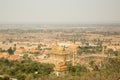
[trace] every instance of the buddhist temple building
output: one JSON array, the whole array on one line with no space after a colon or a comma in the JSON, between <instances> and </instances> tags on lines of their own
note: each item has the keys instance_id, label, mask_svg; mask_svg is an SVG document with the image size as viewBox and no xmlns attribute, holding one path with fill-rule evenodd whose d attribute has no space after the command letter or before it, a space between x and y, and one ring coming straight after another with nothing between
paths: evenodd
<instances>
[{"instance_id":1,"label":"buddhist temple building","mask_svg":"<svg viewBox=\"0 0 120 80\"><path fill-rule=\"evenodd\" d=\"M55 61L55 64L57 64L61 62L66 61L68 59L68 55L69 55L68 51L65 50L65 48L58 45L53 45L51 50L49 52L50 57Z\"/></svg>"},{"instance_id":2,"label":"buddhist temple building","mask_svg":"<svg viewBox=\"0 0 120 80\"><path fill-rule=\"evenodd\" d=\"M63 47L64 46L60 46L57 44L53 45L51 48L51 50L47 51L44 52L47 54L49 54L51 59L52 59L52 63L55 64L55 65L54 69L58 77L61 73L62 73L67 71L68 69L67 65L66 67L66 62L68 61L72 61L73 67L75 64L75 54L76 56L78 46L75 44L71 45L67 48Z\"/></svg>"}]
</instances>

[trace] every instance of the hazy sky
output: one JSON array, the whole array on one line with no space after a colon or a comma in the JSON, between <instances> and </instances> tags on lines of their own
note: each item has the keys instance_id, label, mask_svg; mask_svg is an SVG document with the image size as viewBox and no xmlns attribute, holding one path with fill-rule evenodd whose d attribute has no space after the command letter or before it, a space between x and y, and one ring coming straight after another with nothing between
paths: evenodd
<instances>
[{"instance_id":1,"label":"hazy sky","mask_svg":"<svg viewBox=\"0 0 120 80\"><path fill-rule=\"evenodd\" d=\"M0 23L120 23L120 0L0 0Z\"/></svg>"}]
</instances>

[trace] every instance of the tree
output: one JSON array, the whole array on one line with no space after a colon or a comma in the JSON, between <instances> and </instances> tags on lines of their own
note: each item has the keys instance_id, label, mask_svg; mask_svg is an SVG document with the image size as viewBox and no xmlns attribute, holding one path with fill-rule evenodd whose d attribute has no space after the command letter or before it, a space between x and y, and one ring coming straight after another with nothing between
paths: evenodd
<instances>
[{"instance_id":1,"label":"tree","mask_svg":"<svg viewBox=\"0 0 120 80\"><path fill-rule=\"evenodd\" d=\"M81 51L80 47L78 47L77 54L80 55L82 54L82 49Z\"/></svg>"},{"instance_id":2,"label":"tree","mask_svg":"<svg viewBox=\"0 0 120 80\"><path fill-rule=\"evenodd\" d=\"M42 44L39 44L37 48L39 49L37 50L41 50L41 48Z\"/></svg>"},{"instance_id":3,"label":"tree","mask_svg":"<svg viewBox=\"0 0 120 80\"><path fill-rule=\"evenodd\" d=\"M68 68L69 66L69 70L71 74L75 76L79 76L83 73L88 71L88 70L84 65L80 65L72 66L69 65Z\"/></svg>"},{"instance_id":4,"label":"tree","mask_svg":"<svg viewBox=\"0 0 120 80\"><path fill-rule=\"evenodd\" d=\"M111 49L108 50L108 54L111 58L111 55L115 54L113 53L115 52Z\"/></svg>"},{"instance_id":5,"label":"tree","mask_svg":"<svg viewBox=\"0 0 120 80\"><path fill-rule=\"evenodd\" d=\"M13 50L15 53L16 49L16 44L14 44Z\"/></svg>"},{"instance_id":6,"label":"tree","mask_svg":"<svg viewBox=\"0 0 120 80\"><path fill-rule=\"evenodd\" d=\"M7 50L10 55L14 54L14 52L11 47Z\"/></svg>"}]
</instances>

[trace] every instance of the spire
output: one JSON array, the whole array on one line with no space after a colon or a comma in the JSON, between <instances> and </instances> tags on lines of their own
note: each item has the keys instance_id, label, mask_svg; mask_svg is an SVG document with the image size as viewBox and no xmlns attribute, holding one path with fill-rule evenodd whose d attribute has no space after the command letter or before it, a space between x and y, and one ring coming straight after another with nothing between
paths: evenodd
<instances>
[{"instance_id":1,"label":"spire","mask_svg":"<svg viewBox=\"0 0 120 80\"><path fill-rule=\"evenodd\" d=\"M73 43L75 44L76 40L75 42L75 38L74 37Z\"/></svg>"},{"instance_id":2,"label":"spire","mask_svg":"<svg viewBox=\"0 0 120 80\"><path fill-rule=\"evenodd\" d=\"M58 41L55 41L55 45L57 46L58 45Z\"/></svg>"},{"instance_id":3,"label":"spire","mask_svg":"<svg viewBox=\"0 0 120 80\"><path fill-rule=\"evenodd\" d=\"M74 35L73 44L75 44L76 40L75 41L75 37Z\"/></svg>"}]
</instances>

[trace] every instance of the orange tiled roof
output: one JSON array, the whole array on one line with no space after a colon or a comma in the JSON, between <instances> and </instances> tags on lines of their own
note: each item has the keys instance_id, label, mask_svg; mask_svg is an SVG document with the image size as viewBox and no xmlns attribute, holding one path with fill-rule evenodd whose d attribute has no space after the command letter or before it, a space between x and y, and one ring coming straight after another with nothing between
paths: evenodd
<instances>
[{"instance_id":1,"label":"orange tiled roof","mask_svg":"<svg viewBox=\"0 0 120 80\"><path fill-rule=\"evenodd\" d=\"M68 67L66 66L63 66L59 67L55 67L54 70L59 71L64 71L68 69Z\"/></svg>"},{"instance_id":2,"label":"orange tiled roof","mask_svg":"<svg viewBox=\"0 0 120 80\"><path fill-rule=\"evenodd\" d=\"M72 51L77 51L77 48L78 46L74 44L70 46L66 49L69 51L74 52Z\"/></svg>"},{"instance_id":3,"label":"orange tiled roof","mask_svg":"<svg viewBox=\"0 0 120 80\"><path fill-rule=\"evenodd\" d=\"M107 49L113 49L120 50L120 46L107 46Z\"/></svg>"},{"instance_id":4,"label":"orange tiled roof","mask_svg":"<svg viewBox=\"0 0 120 80\"><path fill-rule=\"evenodd\" d=\"M12 60L21 60L21 57L17 55L9 55L11 56L7 59Z\"/></svg>"},{"instance_id":5,"label":"orange tiled roof","mask_svg":"<svg viewBox=\"0 0 120 80\"><path fill-rule=\"evenodd\" d=\"M0 54L0 58L8 58L9 57L9 53L5 52L1 52Z\"/></svg>"},{"instance_id":6,"label":"orange tiled roof","mask_svg":"<svg viewBox=\"0 0 120 80\"><path fill-rule=\"evenodd\" d=\"M31 48L30 51L31 53L35 53L40 51L35 48Z\"/></svg>"},{"instance_id":7,"label":"orange tiled roof","mask_svg":"<svg viewBox=\"0 0 120 80\"><path fill-rule=\"evenodd\" d=\"M19 48L14 52L17 53L21 53L21 54L25 52L26 51L25 48Z\"/></svg>"}]
</instances>

